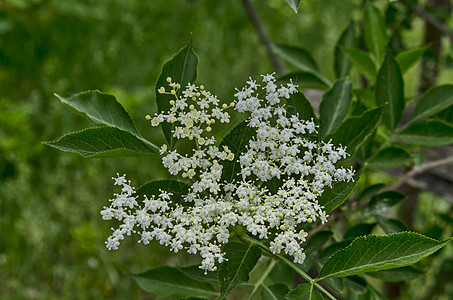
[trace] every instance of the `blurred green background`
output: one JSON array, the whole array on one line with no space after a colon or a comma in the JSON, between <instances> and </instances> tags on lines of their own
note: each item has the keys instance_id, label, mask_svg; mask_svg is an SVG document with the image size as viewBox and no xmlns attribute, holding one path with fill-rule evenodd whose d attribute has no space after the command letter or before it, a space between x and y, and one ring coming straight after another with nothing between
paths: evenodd
<instances>
[{"instance_id":1,"label":"blurred green background","mask_svg":"<svg viewBox=\"0 0 453 300\"><path fill-rule=\"evenodd\" d=\"M154 299L140 290L125 273L138 273L155 266L196 263L199 259L181 254L175 255L155 244L145 247L136 243L136 238L123 242L119 250L112 252L106 250L104 243L112 225L102 221L99 212L115 191L111 177L125 172L136 187L158 177L167 176L159 166L159 162L148 158L114 159L85 159L44 146L40 142L54 139L69 131L75 131L90 125L87 121L66 109L52 93L67 96L77 92L95 89L114 94L129 113L144 136L159 143L162 139L144 119L144 115L155 112L154 84L164 62L185 45L192 34L193 46L199 56L198 81L226 101L231 101L235 87L241 87L249 75L255 77L274 70L242 6L240 1L184 0L133 1L129 0L0 0L0 299ZM295 44L310 50L326 76L333 79L332 56L337 39L352 17L358 17L360 0L304 0L297 15L282 0L252 1L272 42ZM407 33L408 46L420 44L421 30ZM415 94L415 85L407 84L410 94ZM415 71L406 76L417 76Z\"/></svg>"}]
</instances>

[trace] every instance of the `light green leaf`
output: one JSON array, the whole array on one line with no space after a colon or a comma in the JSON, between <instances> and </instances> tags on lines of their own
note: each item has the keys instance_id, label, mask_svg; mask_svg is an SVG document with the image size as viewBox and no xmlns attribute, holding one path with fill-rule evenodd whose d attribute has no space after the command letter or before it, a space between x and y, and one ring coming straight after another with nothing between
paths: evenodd
<instances>
[{"instance_id":1,"label":"light green leaf","mask_svg":"<svg viewBox=\"0 0 453 300\"><path fill-rule=\"evenodd\" d=\"M332 184L332 188L325 189L322 195L318 199L319 203L324 206L325 212L329 213L342 204L348 197L352 191L356 184L364 168L362 167L354 176L354 181L346 182L335 182Z\"/></svg>"},{"instance_id":2,"label":"light green leaf","mask_svg":"<svg viewBox=\"0 0 453 300\"><path fill-rule=\"evenodd\" d=\"M304 284L299 284L295 289L290 291L286 296L285 300L298 300L302 299L307 300L323 300L323 299L322 295L317 292L313 290L313 286L311 284L307 283L302 283Z\"/></svg>"},{"instance_id":3,"label":"light green leaf","mask_svg":"<svg viewBox=\"0 0 453 300\"><path fill-rule=\"evenodd\" d=\"M403 232L384 236L372 236L360 237L356 239L346 248L335 253L325 264L321 270L317 280L332 277L342 277L383 270L406 266L414 263L424 258L438 250L447 244L451 239L443 241L438 241L413 232Z\"/></svg>"},{"instance_id":4,"label":"light green leaf","mask_svg":"<svg viewBox=\"0 0 453 300\"><path fill-rule=\"evenodd\" d=\"M136 195L141 197L146 196L150 198L154 196L158 196L162 191L166 191L172 193L171 199L173 204L177 203L183 206L190 206L193 204L189 202L185 202L183 196L187 195L190 187L189 185L180 181L176 180L167 179L165 180L159 180L151 181L139 187L136 191Z\"/></svg>"},{"instance_id":5,"label":"light green leaf","mask_svg":"<svg viewBox=\"0 0 453 300\"><path fill-rule=\"evenodd\" d=\"M323 99L319 106L321 127L320 130L320 137L322 138L328 134L334 131L338 126L343 121L347 114L351 103L351 84L348 78L344 78L335 82L334 86L323 95Z\"/></svg>"},{"instance_id":6,"label":"light green leaf","mask_svg":"<svg viewBox=\"0 0 453 300\"><path fill-rule=\"evenodd\" d=\"M453 143L453 126L445 122L438 120L425 120L421 122L413 125L402 132L397 137L409 145L415 145L423 147L432 147L446 145Z\"/></svg>"},{"instance_id":7,"label":"light green leaf","mask_svg":"<svg viewBox=\"0 0 453 300\"><path fill-rule=\"evenodd\" d=\"M156 156L158 154L146 144L136 136L124 130L114 127L103 126L105 127L100 127L88 128L80 131L69 133L54 141L44 142L47 145L65 152L77 153L84 157L100 157L107 158L129 156Z\"/></svg>"},{"instance_id":8,"label":"light green leaf","mask_svg":"<svg viewBox=\"0 0 453 300\"><path fill-rule=\"evenodd\" d=\"M412 160L411 156L404 148L393 146L386 148L379 152L369 164L369 168L376 170L387 170L396 168L404 165Z\"/></svg>"},{"instance_id":9,"label":"light green leaf","mask_svg":"<svg viewBox=\"0 0 453 300\"><path fill-rule=\"evenodd\" d=\"M284 84L288 83L292 80L293 83L297 85L300 90L309 89L317 89L324 90L328 88L329 86L315 74L308 72L293 72L278 78L277 84Z\"/></svg>"},{"instance_id":10,"label":"light green leaf","mask_svg":"<svg viewBox=\"0 0 453 300\"><path fill-rule=\"evenodd\" d=\"M296 13L298 12L298 8L300 4L301 1L299 0L285 0L286 2L295 12Z\"/></svg>"},{"instance_id":11,"label":"light green leaf","mask_svg":"<svg viewBox=\"0 0 453 300\"><path fill-rule=\"evenodd\" d=\"M395 59L399 66L402 74L405 74L410 68L416 64L418 60L423 57L424 52L430 47L428 46L421 46L423 47L419 47L407 50L400 53L395 57Z\"/></svg>"},{"instance_id":12,"label":"light green leaf","mask_svg":"<svg viewBox=\"0 0 453 300\"><path fill-rule=\"evenodd\" d=\"M356 89L355 88L354 93L359 100L368 108L375 108L376 106L375 92L373 90L369 89Z\"/></svg>"},{"instance_id":13,"label":"light green leaf","mask_svg":"<svg viewBox=\"0 0 453 300\"><path fill-rule=\"evenodd\" d=\"M156 294L162 297L176 296L185 297L208 296L217 295L217 293L210 283L205 282L201 282L191 278L186 275L181 271L175 268L167 267L159 267L140 274L134 275L130 275L144 291Z\"/></svg>"},{"instance_id":14,"label":"light green leaf","mask_svg":"<svg viewBox=\"0 0 453 300\"><path fill-rule=\"evenodd\" d=\"M405 106L404 93L404 82L398 65L388 52L385 56L384 61L378 73L375 90L376 94L376 101L377 105L383 105L388 103L384 110L382 118L384 123L389 130L393 130L398 124L400 120Z\"/></svg>"},{"instance_id":15,"label":"light green leaf","mask_svg":"<svg viewBox=\"0 0 453 300\"><path fill-rule=\"evenodd\" d=\"M383 280L388 282L392 282L407 281L412 280L420 276L423 272L416 269L410 266L406 266L406 267L397 268L388 270L384 270L376 272L370 272L366 273L366 275Z\"/></svg>"},{"instance_id":16,"label":"light green leaf","mask_svg":"<svg viewBox=\"0 0 453 300\"><path fill-rule=\"evenodd\" d=\"M382 107L376 107L378 108L371 109L364 112L359 116L355 116L349 117L341 123L341 125L332 133L326 136L324 139L326 141L332 140L333 144L340 144L347 147L347 151L352 157L356 151L362 144L366 139L369 136L373 133L377 126L381 116L382 112Z\"/></svg>"},{"instance_id":17,"label":"light green leaf","mask_svg":"<svg viewBox=\"0 0 453 300\"><path fill-rule=\"evenodd\" d=\"M342 52L341 47L353 47L356 43L355 32L354 28L355 26L355 22L351 21L348 26L343 32L341 36L336 45L334 54L335 60L335 72L338 78L342 78L348 75L351 66L351 62L349 58Z\"/></svg>"},{"instance_id":18,"label":"light green leaf","mask_svg":"<svg viewBox=\"0 0 453 300\"><path fill-rule=\"evenodd\" d=\"M288 286L285 284L276 284L271 286L263 285L263 286L261 290L261 300L279 300L284 299L289 290Z\"/></svg>"},{"instance_id":19,"label":"light green leaf","mask_svg":"<svg viewBox=\"0 0 453 300\"><path fill-rule=\"evenodd\" d=\"M295 68L302 71L314 74L318 78L325 84L329 87L332 83L321 74L317 65L310 53L306 50L297 46L288 45L280 44L276 44L278 45L273 45L273 49L277 55L278 55L288 63Z\"/></svg>"},{"instance_id":20,"label":"light green leaf","mask_svg":"<svg viewBox=\"0 0 453 300\"><path fill-rule=\"evenodd\" d=\"M377 62L381 62L388 40L388 36L386 31L385 20L379 9L372 5L368 3L367 4L364 10L363 18L364 34L365 42L367 46L376 58Z\"/></svg>"},{"instance_id":21,"label":"light green leaf","mask_svg":"<svg viewBox=\"0 0 453 300\"><path fill-rule=\"evenodd\" d=\"M172 81L180 84L181 86L176 95L181 96L183 91L188 83L194 83L197 75L196 67L197 68L198 59L192 48L192 42L190 41L186 46L179 50L180 51L164 64L161 72L156 82L155 89L158 112L168 112L171 106L169 102L176 97L172 95L159 93L158 89L163 86L168 92L170 88L166 79L168 77L172 78ZM162 130L172 150L176 141L172 134L175 124L170 124L166 122L162 124Z\"/></svg>"},{"instance_id":22,"label":"light green leaf","mask_svg":"<svg viewBox=\"0 0 453 300\"><path fill-rule=\"evenodd\" d=\"M369 54L362 50L358 48L354 47L340 47L342 51L352 62L356 68L372 82L376 81L375 80L377 75L377 71L376 66Z\"/></svg>"},{"instance_id":23,"label":"light green leaf","mask_svg":"<svg viewBox=\"0 0 453 300\"><path fill-rule=\"evenodd\" d=\"M224 246L223 250L226 254L227 261L224 261L221 265L218 272L218 277L220 288L220 298L224 298L236 287L238 283L249 281L249 273L252 271L261 255L261 250L258 246L246 245L240 243L230 242Z\"/></svg>"},{"instance_id":24,"label":"light green leaf","mask_svg":"<svg viewBox=\"0 0 453 300\"><path fill-rule=\"evenodd\" d=\"M426 94L422 97L416 106L408 122L411 124L430 116L439 112L452 105L453 105L453 85L441 85L428 90Z\"/></svg>"}]
</instances>

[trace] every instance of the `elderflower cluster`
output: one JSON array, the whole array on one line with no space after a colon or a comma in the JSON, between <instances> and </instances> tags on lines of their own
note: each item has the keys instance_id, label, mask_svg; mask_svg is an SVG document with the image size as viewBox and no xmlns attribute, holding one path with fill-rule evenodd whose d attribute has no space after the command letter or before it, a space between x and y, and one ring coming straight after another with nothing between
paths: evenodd
<instances>
[{"instance_id":1,"label":"elderflower cluster","mask_svg":"<svg viewBox=\"0 0 453 300\"><path fill-rule=\"evenodd\" d=\"M221 247L229 241L231 228L241 226L256 238L269 240L270 250L275 254L283 252L293 257L295 263L303 263L305 256L301 244L306 240L307 234L302 228L304 224L318 221L326 222L328 216L317 200L326 188L331 187L333 182L353 180L354 170L334 166L348 155L344 147L314 140L309 136L317 131L313 120L300 120L299 115L290 115L285 108L286 101L298 90L293 83L278 87L273 74L263 76L262 86L251 79L247 82L247 86L237 91L235 103L220 105L219 100L203 87L189 84L181 91L180 83L174 83L171 78L166 78L171 90L161 86L159 92L171 95L175 98L170 101L170 110L147 118L154 127L164 122L174 124L172 134L177 139L187 139L196 141L196 147L192 154L181 154L176 150L169 150L167 145L161 146L162 164L170 173L190 183L187 194L178 197L162 189L159 195L146 195L143 201L138 202L133 188L123 175L115 178L115 184L122 187L120 194L116 194L109 207L105 207L101 212L103 220L116 219L122 223L107 240L106 245L108 249L116 250L124 236L134 232L140 235L140 242L147 244L154 239L176 252L184 249L193 254L199 253L202 258L200 269L212 271L226 258ZM244 152L235 154L226 146L219 148L215 138L211 133L211 125L218 121L229 124L230 118L227 109L234 108L237 112L248 114L247 125L257 133L249 141ZM237 178L227 182L222 177L224 165L237 163Z\"/></svg>"}]
</instances>

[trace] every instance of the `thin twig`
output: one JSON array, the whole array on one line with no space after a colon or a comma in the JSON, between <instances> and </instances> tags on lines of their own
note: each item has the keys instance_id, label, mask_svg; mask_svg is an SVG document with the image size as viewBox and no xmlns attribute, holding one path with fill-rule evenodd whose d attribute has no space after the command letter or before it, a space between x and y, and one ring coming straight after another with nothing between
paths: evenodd
<instances>
[{"instance_id":1,"label":"thin twig","mask_svg":"<svg viewBox=\"0 0 453 300\"><path fill-rule=\"evenodd\" d=\"M265 46L267 54L272 63L273 66L276 70L279 75L283 75L285 73L285 69L279 59L275 54L272 49L271 43L269 39L264 31L263 27L253 6L249 0L242 0L243 5L246 12L248 16L251 20L261 43Z\"/></svg>"},{"instance_id":2,"label":"thin twig","mask_svg":"<svg viewBox=\"0 0 453 300\"><path fill-rule=\"evenodd\" d=\"M420 8L416 5L410 5L411 10L417 15L435 27L440 31L450 38L450 39L453 43L453 31L437 18L431 14Z\"/></svg>"},{"instance_id":3,"label":"thin twig","mask_svg":"<svg viewBox=\"0 0 453 300\"><path fill-rule=\"evenodd\" d=\"M398 188L404 184L408 181L413 177L434 168L446 165L451 164L453 163L453 156L425 163L420 166L416 166L414 167L398 180L394 183L382 189L382 191L385 191L394 190Z\"/></svg>"}]
</instances>

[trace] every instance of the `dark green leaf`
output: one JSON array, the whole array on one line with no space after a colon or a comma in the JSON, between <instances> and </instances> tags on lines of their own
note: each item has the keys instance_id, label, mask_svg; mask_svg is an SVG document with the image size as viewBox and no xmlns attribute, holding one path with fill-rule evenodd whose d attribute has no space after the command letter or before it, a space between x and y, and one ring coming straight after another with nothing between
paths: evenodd
<instances>
[{"instance_id":1,"label":"dark green leaf","mask_svg":"<svg viewBox=\"0 0 453 300\"><path fill-rule=\"evenodd\" d=\"M385 170L392 169L397 167L402 166L411 161L411 156L404 148L391 146L391 147L386 148L379 152L374 158L369 165L369 168L376 170Z\"/></svg>"},{"instance_id":2,"label":"dark green leaf","mask_svg":"<svg viewBox=\"0 0 453 300\"><path fill-rule=\"evenodd\" d=\"M320 110L320 120L321 124L320 133L321 138L332 132L337 128L347 115L351 102L351 84L348 78L344 78L335 82L334 86L323 95L323 99L320 105L319 112Z\"/></svg>"},{"instance_id":3,"label":"dark green leaf","mask_svg":"<svg viewBox=\"0 0 453 300\"><path fill-rule=\"evenodd\" d=\"M388 207L392 206L398 203L406 198L407 197L403 194L399 192L395 191L386 191L384 192L379 194L373 197L369 204L369 207L384 207L382 206Z\"/></svg>"},{"instance_id":4,"label":"dark green leaf","mask_svg":"<svg viewBox=\"0 0 453 300\"><path fill-rule=\"evenodd\" d=\"M164 64L155 86L156 97L158 112L168 112L171 106L169 102L176 97L172 95L159 93L158 90L161 87L165 87L167 91L170 89L166 80L168 76L171 77L173 82L180 83L181 88L176 95L181 96L183 90L184 90L188 83L194 83L197 75L196 67L197 68L198 59L192 48L192 42L190 41L186 46L179 50L179 52ZM174 124L165 123L162 123L163 132L172 150L176 141L172 134Z\"/></svg>"},{"instance_id":5,"label":"dark green leaf","mask_svg":"<svg viewBox=\"0 0 453 300\"><path fill-rule=\"evenodd\" d=\"M313 286L311 284L307 283L302 283L304 284L300 284L295 288L297 289L292 290L287 294L285 299L288 300L298 300L302 299L311 300L321 300L323 299L322 295L317 292L313 290Z\"/></svg>"},{"instance_id":6,"label":"dark green leaf","mask_svg":"<svg viewBox=\"0 0 453 300\"><path fill-rule=\"evenodd\" d=\"M375 90L376 94L376 101L377 105L383 105L388 103L383 112L383 121L388 129L393 130L398 124L400 120L405 106L404 93L404 82L398 65L389 53L387 53L383 63L378 73Z\"/></svg>"},{"instance_id":7,"label":"dark green leaf","mask_svg":"<svg viewBox=\"0 0 453 300\"><path fill-rule=\"evenodd\" d=\"M358 224L348 229L345 234L343 238L344 240L353 239L360 236L369 235L376 224L377 223L366 224L368 223L361 223L363 224Z\"/></svg>"},{"instance_id":8,"label":"dark green leaf","mask_svg":"<svg viewBox=\"0 0 453 300\"><path fill-rule=\"evenodd\" d=\"M330 213L334 209L341 205L348 197L352 191L361 175L363 168L354 174L354 181L346 182L334 182L331 188L324 190L323 194L318 199L319 203L324 206L325 212Z\"/></svg>"},{"instance_id":9,"label":"dark green leaf","mask_svg":"<svg viewBox=\"0 0 453 300\"><path fill-rule=\"evenodd\" d=\"M409 231L409 230L401 221L380 216L381 215L375 215L376 218L380 227L388 234L390 234L405 231Z\"/></svg>"},{"instance_id":10,"label":"dark green leaf","mask_svg":"<svg viewBox=\"0 0 453 300\"><path fill-rule=\"evenodd\" d=\"M213 287L208 282L202 282L192 279L176 268L166 267L159 267L137 275L131 275L140 287L147 292L156 294L163 297L176 296L183 296L187 297L194 296L207 296L216 295L217 293Z\"/></svg>"},{"instance_id":11,"label":"dark green leaf","mask_svg":"<svg viewBox=\"0 0 453 300\"><path fill-rule=\"evenodd\" d=\"M408 122L412 124L427 117L437 113L452 105L453 105L453 85L441 85L443 86L438 86L431 89L422 97L416 106Z\"/></svg>"},{"instance_id":12,"label":"dark green leaf","mask_svg":"<svg viewBox=\"0 0 453 300\"><path fill-rule=\"evenodd\" d=\"M334 132L328 135L323 139L327 141L331 139L334 144L340 144L347 147L347 151L352 157L356 151L365 140L369 136L373 133L377 126L381 116L382 111L382 107L372 109L368 110L359 116L355 116L349 117L344 121L341 124Z\"/></svg>"},{"instance_id":13,"label":"dark green leaf","mask_svg":"<svg viewBox=\"0 0 453 300\"><path fill-rule=\"evenodd\" d=\"M171 196L172 203L177 203L184 206L188 205L192 205L190 202L185 202L183 198L188 192L190 186L185 183L176 180L172 180L168 179L169 180L161 180L151 181L139 187L136 191L136 195L141 197L146 196L150 198L154 195L159 195L161 190L169 192L173 194L172 198Z\"/></svg>"},{"instance_id":14,"label":"dark green leaf","mask_svg":"<svg viewBox=\"0 0 453 300\"><path fill-rule=\"evenodd\" d=\"M362 203L373 197L375 195L386 185L384 184L376 184L368 187L361 193L357 200L358 203Z\"/></svg>"},{"instance_id":15,"label":"dark green leaf","mask_svg":"<svg viewBox=\"0 0 453 300\"><path fill-rule=\"evenodd\" d=\"M278 45L273 45L273 49L277 55L278 55L282 58L297 70L298 70L314 74L318 78L325 84L329 86L331 85L330 81L321 74L317 65L310 53L306 50L300 47L291 45L277 44Z\"/></svg>"},{"instance_id":16,"label":"dark green leaf","mask_svg":"<svg viewBox=\"0 0 453 300\"><path fill-rule=\"evenodd\" d=\"M311 236L309 238L306 245L305 250L306 253L312 253L321 249L324 244L333 236L333 232L331 231L319 231L317 232Z\"/></svg>"},{"instance_id":17,"label":"dark green leaf","mask_svg":"<svg viewBox=\"0 0 453 300\"><path fill-rule=\"evenodd\" d=\"M261 299L264 300L279 300L284 299L289 290L288 286L285 284L274 284L276 285L269 286L263 285L262 289L261 290Z\"/></svg>"},{"instance_id":18,"label":"dark green leaf","mask_svg":"<svg viewBox=\"0 0 453 300\"><path fill-rule=\"evenodd\" d=\"M406 266L406 267L397 268L388 270L384 270L376 272L370 272L366 273L366 275L390 282L407 281L412 280L420 276L423 272L416 269L410 266Z\"/></svg>"},{"instance_id":19,"label":"dark green leaf","mask_svg":"<svg viewBox=\"0 0 453 300\"><path fill-rule=\"evenodd\" d=\"M199 268L199 265L193 265L191 266L183 267L178 269L188 276L198 281L207 281L216 285L218 285L217 274L214 272L208 272L205 275L205 271Z\"/></svg>"},{"instance_id":20,"label":"dark green leaf","mask_svg":"<svg viewBox=\"0 0 453 300\"><path fill-rule=\"evenodd\" d=\"M415 145L423 147L432 147L446 145L453 143L453 126L445 122L438 120L425 120L413 125L402 132L397 137L406 143L411 145Z\"/></svg>"},{"instance_id":21,"label":"dark green leaf","mask_svg":"<svg viewBox=\"0 0 453 300\"><path fill-rule=\"evenodd\" d=\"M248 144L251 137L255 135L255 129L248 127L246 122L244 121L240 123L227 134L220 144L220 146L227 146L232 152L235 156L234 161L228 161L222 162L223 167L222 180L231 181L241 169L240 164L238 161L239 156L245 149Z\"/></svg>"},{"instance_id":22,"label":"dark green leaf","mask_svg":"<svg viewBox=\"0 0 453 300\"><path fill-rule=\"evenodd\" d=\"M307 72L293 72L278 78L277 84L284 84L288 83L292 80L293 83L298 85L298 88L302 90L305 89L317 89L324 90L328 88L329 86L315 74Z\"/></svg>"},{"instance_id":23,"label":"dark green leaf","mask_svg":"<svg viewBox=\"0 0 453 300\"><path fill-rule=\"evenodd\" d=\"M309 120L313 119L315 123L318 123L318 119L315 114L313 108L311 104L306 98L303 93L298 92L298 93L293 94L287 102L287 111L292 114L294 114L298 113L301 120Z\"/></svg>"},{"instance_id":24,"label":"dark green leaf","mask_svg":"<svg viewBox=\"0 0 453 300\"><path fill-rule=\"evenodd\" d=\"M363 18L364 34L365 42L368 48L373 54L379 63L381 61L388 41L388 36L386 30L385 22L384 18L379 9L372 5L368 3L364 10Z\"/></svg>"},{"instance_id":25,"label":"dark green leaf","mask_svg":"<svg viewBox=\"0 0 453 300\"><path fill-rule=\"evenodd\" d=\"M347 287L357 293L358 293L362 294L366 292L368 284L367 284L366 280L358 276L350 276L345 278L345 283Z\"/></svg>"},{"instance_id":26,"label":"dark green leaf","mask_svg":"<svg viewBox=\"0 0 453 300\"><path fill-rule=\"evenodd\" d=\"M104 127L88 128L80 131L69 133L54 141L44 142L47 145L66 152L77 153L84 157L101 157L105 158L131 156L153 156L157 155L155 151L149 147L141 140L136 136L124 130L114 127Z\"/></svg>"},{"instance_id":27,"label":"dark green leaf","mask_svg":"<svg viewBox=\"0 0 453 300\"><path fill-rule=\"evenodd\" d=\"M335 71L337 78L342 78L348 75L351 66L351 62L348 58L342 51L339 47L351 47L355 45L355 31L354 29L355 25L354 21L351 21L348 26L343 32L336 46L334 55L335 59Z\"/></svg>"},{"instance_id":28,"label":"dark green leaf","mask_svg":"<svg viewBox=\"0 0 453 300\"><path fill-rule=\"evenodd\" d=\"M448 243L450 239L443 241L438 241L413 232L404 232L383 236L372 236L360 237L356 239L346 248L335 253L324 265L319 275L318 280L329 277L342 277L383 270L406 266L414 263L437 251Z\"/></svg>"},{"instance_id":29,"label":"dark green leaf","mask_svg":"<svg viewBox=\"0 0 453 300\"><path fill-rule=\"evenodd\" d=\"M330 257L336 252L347 247L348 246L352 243L352 240L348 240L344 241L338 242L328 246L321 254L320 257L321 260L324 260Z\"/></svg>"},{"instance_id":30,"label":"dark green leaf","mask_svg":"<svg viewBox=\"0 0 453 300\"><path fill-rule=\"evenodd\" d=\"M355 47L341 47L341 49L346 56L350 59L355 67L372 82L374 82L376 78L377 74L376 66L374 62L367 52Z\"/></svg>"},{"instance_id":31,"label":"dark green leaf","mask_svg":"<svg viewBox=\"0 0 453 300\"><path fill-rule=\"evenodd\" d=\"M275 284L280 283L285 283L292 282L295 273L294 272L290 267L280 260L278 260L269 275L269 279Z\"/></svg>"},{"instance_id":32,"label":"dark green leaf","mask_svg":"<svg viewBox=\"0 0 453 300\"><path fill-rule=\"evenodd\" d=\"M255 246L231 242L224 246L223 250L226 254L227 261L224 261L221 265L218 272L218 277L220 288L220 297L222 298L229 294L237 285L239 283L249 281L249 273L252 271L261 255L261 249Z\"/></svg>"},{"instance_id":33,"label":"dark green leaf","mask_svg":"<svg viewBox=\"0 0 453 300\"><path fill-rule=\"evenodd\" d=\"M387 300L387 298L386 298L378 291L371 285L369 285L369 287L370 293L372 297L371 299L374 300Z\"/></svg>"},{"instance_id":34,"label":"dark green leaf","mask_svg":"<svg viewBox=\"0 0 453 300\"><path fill-rule=\"evenodd\" d=\"M405 74L410 68L416 64L418 60L422 57L424 53L429 47L427 46L421 46L423 47L419 47L407 50L399 53L395 58L395 59L399 66L402 74Z\"/></svg>"},{"instance_id":35,"label":"dark green leaf","mask_svg":"<svg viewBox=\"0 0 453 300\"><path fill-rule=\"evenodd\" d=\"M299 0L285 0L288 5L297 13L298 9L299 6L301 1Z\"/></svg>"}]
</instances>

